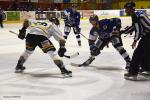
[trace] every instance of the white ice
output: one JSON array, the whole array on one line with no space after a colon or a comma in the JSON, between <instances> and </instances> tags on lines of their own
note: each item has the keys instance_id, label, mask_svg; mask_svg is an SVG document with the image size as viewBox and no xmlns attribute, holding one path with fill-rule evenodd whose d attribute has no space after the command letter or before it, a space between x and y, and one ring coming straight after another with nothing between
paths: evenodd
<instances>
[{"instance_id":1,"label":"white ice","mask_svg":"<svg viewBox=\"0 0 150 100\"><path fill-rule=\"evenodd\" d=\"M18 39L14 34L7 32L10 30L17 32L20 27L21 29L21 24L5 24L4 29L0 29L0 100L150 100L150 81L129 81L124 79L124 73L126 72L124 69L125 65L125 61L123 59L115 49L109 44L110 48L105 48L100 55L96 57L96 60L92 63L90 67L82 67L80 68L71 66L70 63L72 62L77 63L81 63L88 59L90 55L89 51L88 42L85 38L81 36L82 46L78 48L77 42L72 30L68 38L66 46L67 50L67 55L70 55L78 51L81 54L77 57L72 59L62 58L65 64L66 68L73 72L73 78L62 78L59 69L53 63L50 57L43 53L37 46L36 50L30 57L25 64L26 68L27 68L23 74L18 74L14 73L15 66L19 57L24 50L25 46L25 41ZM128 37L124 38L122 35L124 46L131 58L133 51L130 45L131 45L134 37ZM88 38L89 31L91 27L88 20L82 20L81 25L82 31L80 32ZM130 20L122 19L123 27L131 24ZM53 39L51 39L56 46L58 49L58 43ZM60 27L63 33L63 25L62 23Z\"/></svg>"}]
</instances>

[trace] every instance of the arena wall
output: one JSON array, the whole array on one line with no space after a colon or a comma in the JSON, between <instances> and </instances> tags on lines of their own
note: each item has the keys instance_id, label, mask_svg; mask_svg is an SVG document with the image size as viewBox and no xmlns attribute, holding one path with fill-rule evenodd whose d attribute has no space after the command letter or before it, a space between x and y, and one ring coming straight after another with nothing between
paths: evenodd
<instances>
[{"instance_id":1,"label":"arena wall","mask_svg":"<svg viewBox=\"0 0 150 100\"><path fill-rule=\"evenodd\" d=\"M4 15L4 23L8 23L21 22L25 19L33 19L42 20L46 20L53 16L58 17L56 18L62 19L63 17L63 11L44 11L40 12L30 11L29 12L25 11L6 11ZM81 19L88 19L90 15L95 14L97 14L98 15L100 19L106 18L119 17L123 17L127 18L129 16L126 16L124 9L120 9L122 10L79 10L79 11L81 15ZM147 13L150 17L150 9L137 9L137 10Z\"/></svg>"}]
</instances>

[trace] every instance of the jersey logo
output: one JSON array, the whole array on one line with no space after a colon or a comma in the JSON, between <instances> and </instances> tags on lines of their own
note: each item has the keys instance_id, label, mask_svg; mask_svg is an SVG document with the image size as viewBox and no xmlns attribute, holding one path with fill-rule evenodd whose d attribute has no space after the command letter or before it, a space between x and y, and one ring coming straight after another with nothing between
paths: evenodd
<instances>
[{"instance_id":1,"label":"jersey logo","mask_svg":"<svg viewBox=\"0 0 150 100\"><path fill-rule=\"evenodd\" d=\"M97 32L94 32L93 35L96 36L97 34Z\"/></svg>"},{"instance_id":2,"label":"jersey logo","mask_svg":"<svg viewBox=\"0 0 150 100\"><path fill-rule=\"evenodd\" d=\"M107 26L105 24L103 27L103 30L106 30L107 28Z\"/></svg>"}]
</instances>

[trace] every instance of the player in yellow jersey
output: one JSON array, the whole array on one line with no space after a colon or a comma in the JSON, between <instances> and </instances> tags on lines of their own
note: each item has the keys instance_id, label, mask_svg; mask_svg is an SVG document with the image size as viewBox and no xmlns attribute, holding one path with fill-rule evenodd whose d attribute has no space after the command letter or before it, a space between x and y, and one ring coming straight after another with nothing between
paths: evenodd
<instances>
[{"instance_id":1,"label":"player in yellow jersey","mask_svg":"<svg viewBox=\"0 0 150 100\"><path fill-rule=\"evenodd\" d=\"M22 55L20 57L17 64L15 73L22 72L26 69L25 68L23 65L28 58L33 52L38 45L42 50L43 52L47 54L52 58L54 62L59 68L62 74L66 76L72 76L72 72L67 70L64 65L62 59L61 61L60 57L63 57L65 52L66 52L65 44L65 40L58 26L59 26L59 20L56 18L52 18L51 17L50 22L46 23L47 22L38 22L34 20L25 20L23 24L23 26L21 30L19 30L19 33L18 38L22 39L26 38L26 48ZM52 36L59 42L60 46L59 51L58 49L58 54L54 51L56 51L56 49L52 43L49 39ZM26 35L26 32L27 33L29 34Z\"/></svg>"}]
</instances>

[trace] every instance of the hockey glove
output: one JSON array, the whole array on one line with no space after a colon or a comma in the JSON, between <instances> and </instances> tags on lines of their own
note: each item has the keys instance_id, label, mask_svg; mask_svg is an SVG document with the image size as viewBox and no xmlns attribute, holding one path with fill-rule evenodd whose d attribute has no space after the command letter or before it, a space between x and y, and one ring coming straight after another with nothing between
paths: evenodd
<instances>
[{"instance_id":1,"label":"hockey glove","mask_svg":"<svg viewBox=\"0 0 150 100\"><path fill-rule=\"evenodd\" d=\"M120 32L116 30L117 31L113 31L112 33L112 36L120 36Z\"/></svg>"},{"instance_id":2,"label":"hockey glove","mask_svg":"<svg viewBox=\"0 0 150 100\"><path fill-rule=\"evenodd\" d=\"M100 54L100 52L99 48L95 47L93 47L91 51L91 55L94 56L96 56Z\"/></svg>"},{"instance_id":3,"label":"hockey glove","mask_svg":"<svg viewBox=\"0 0 150 100\"><path fill-rule=\"evenodd\" d=\"M58 55L61 57L63 57L65 52L66 52L66 48L64 47L60 47L58 51Z\"/></svg>"},{"instance_id":4,"label":"hockey glove","mask_svg":"<svg viewBox=\"0 0 150 100\"><path fill-rule=\"evenodd\" d=\"M22 39L22 41L25 37L26 33L26 28L23 27L23 28L19 30L18 38Z\"/></svg>"}]
</instances>

